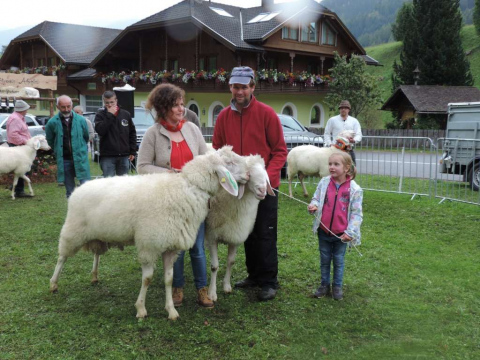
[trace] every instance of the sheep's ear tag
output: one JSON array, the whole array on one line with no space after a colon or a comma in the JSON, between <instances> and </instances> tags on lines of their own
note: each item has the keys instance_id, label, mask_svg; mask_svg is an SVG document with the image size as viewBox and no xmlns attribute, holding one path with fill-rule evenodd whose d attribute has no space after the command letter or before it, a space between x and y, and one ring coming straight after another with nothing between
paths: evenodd
<instances>
[{"instance_id":1,"label":"sheep's ear tag","mask_svg":"<svg viewBox=\"0 0 480 360\"><path fill-rule=\"evenodd\" d=\"M217 169L217 173L219 180L220 184L225 190L231 194L231 195L236 196L238 195L238 185L237 183L229 171L225 168L219 168L221 169Z\"/></svg>"},{"instance_id":2,"label":"sheep's ear tag","mask_svg":"<svg viewBox=\"0 0 480 360\"><path fill-rule=\"evenodd\" d=\"M34 149L36 150L40 149L40 141L38 140L36 140L34 144Z\"/></svg>"}]
</instances>

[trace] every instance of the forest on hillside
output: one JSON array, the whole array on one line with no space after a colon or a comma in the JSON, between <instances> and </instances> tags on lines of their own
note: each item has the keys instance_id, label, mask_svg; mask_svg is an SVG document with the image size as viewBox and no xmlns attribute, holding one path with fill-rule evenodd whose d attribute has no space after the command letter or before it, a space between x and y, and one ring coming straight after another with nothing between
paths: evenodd
<instances>
[{"instance_id":1,"label":"forest on hillside","mask_svg":"<svg viewBox=\"0 0 480 360\"><path fill-rule=\"evenodd\" d=\"M406 0L322 0L321 4L336 13L363 46L369 46L394 41L391 32L391 24L396 20L396 14L398 10ZM475 0L460 0L460 6L465 24L472 24L472 16Z\"/></svg>"}]
</instances>

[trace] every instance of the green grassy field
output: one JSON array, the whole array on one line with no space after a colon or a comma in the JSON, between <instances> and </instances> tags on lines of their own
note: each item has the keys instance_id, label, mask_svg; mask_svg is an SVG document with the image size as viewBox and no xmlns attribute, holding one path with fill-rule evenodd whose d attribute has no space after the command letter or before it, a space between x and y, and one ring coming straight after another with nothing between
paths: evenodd
<instances>
[{"instance_id":1,"label":"green grassy field","mask_svg":"<svg viewBox=\"0 0 480 360\"><path fill-rule=\"evenodd\" d=\"M80 252L67 262L59 282L59 293L49 294L49 281L56 262L58 236L66 214L67 205L63 188L53 184L34 184L36 198L11 200L7 190L0 191L0 359L133 359L162 358L175 359L405 359L416 358L439 359L472 359L480 357L479 308L478 288L480 245L480 214L477 206L454 203L441 203L421 198L367 191L364 200L363 244L359 247L363 257L352 251L347 254L345 280L345 299L337 303L330 298L314 299L311 295L319 285L319 258L317 241L311 232L312 217L307 214L305 205L283 196L279 200L279 279L281 287L276 300L258 304L254 291L235 291L230 295L219 294L218 302L212 311L196 306L189 261L186 256L186 302L179 310L180 319L174 322L168 321L164 305L163 277L160 265L147 296L148 319L136 320L134 306L141 283L141 273L134 246L122 252L115 249L103 256L100 265L100 284L90 285L91 254ZM239 252L234 270L234 282L246 276L243 247ZM226 252L223 246L220 252L220 279L223 275ZM287 192L285 184L280 190Z\"/></svg>"}]
</instances>

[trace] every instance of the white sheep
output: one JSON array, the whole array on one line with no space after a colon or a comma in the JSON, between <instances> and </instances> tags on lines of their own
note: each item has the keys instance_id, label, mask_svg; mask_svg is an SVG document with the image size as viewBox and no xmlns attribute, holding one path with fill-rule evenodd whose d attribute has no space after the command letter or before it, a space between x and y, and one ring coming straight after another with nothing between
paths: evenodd
<instances>
[{"instance_id":1,"label":"white sheep","mask_svg":"<svg viewBox=\"0 0 480 360\"><path fill-rule=\"evenodd\" d=\"M247 167L250 177L246 185L244 194L239 194L238 198L233 198L224 191L219 191L216 196L211 199L209 212L206 221L206 229L205 238L210 250L211 272L211 277L208 295L213 301L217 301L216 280L219 266L218 255L218 243L223 243L228 245L228 253L227 266L223 284L224 293L232 292L231 281L231 270L234 263L236 253L238 246L246 241L254 226L259 202L260 200L264 199L267 193L274 196L265 167L264 161L260 155L252 155L247 158Z\"/></svg>"},{"instance_id":2,"label":"white sheep","mask_svg":"<svg viewBox=\"0 0 480 360\"><path fill-rule=\"evenodd\" d=\"M287 172L289 187L289 194L292 198L292 181L295 175L297 174L303 189L304 196L308 198L308 193L303 180L306 176L317 176L321 178L329 175L328 160L331 154L344 151L339 149L332 144L330 147L324 147L322 148L311 145L303 145L293 148L289 153L287 157ZM353 137L354 131L346 130L340 133L336 139Z\"/></svg>"},{"instance_id":3,"label":"white sheep","mask_svg":"<svg viewBox=\"0 0 480 360\"><path fill-rule=\"evenodd\" d=\"M88 182L76 189L69 200L67 216L61 231L59 241L59 255L56 267L50 282L50 292L58 291L58 278L66 260L82 248L94 252L96 259L111 246L135 245L142 268L142 286L135 305L138 318L144 318L147 314L145 303L147 289L152 280L155 266L159 257L163 258L166 303L165 308L171 321L180 317L174 307L172 297L173 264L179 250L190 249L194 244L199 226L207 217L209 199L217 193L221 186L234 196L238 195L237 183L233 177L246 181L248 177L243 159L231 151L231 147L220 152L197 156L184 166L181 173L166 173L106 178ZM231 163L236 159L241 159L239 163ZM230 174L225 165L234 171ZM98 265L94 263L94 272Z\"/></svg>"},{"instance_id":4,"label":"white sheep","mask_svg":"<svg viewBox=\"0 0 480 360\"><path fill-rule=\"evenodd\" d=\"M31 185L31 181L25 174L30 171L38 150L50 150L50 146L48 144L44 135L36 135L27 141L25 145L13 147L0 147L0 174L14 173L14 179L12 189L12 199L15 199L15 186L17 185L19 177L20 178L24 179L28 185L30 193L33 197L34 193Z\"/></svg>"}]
</instances>

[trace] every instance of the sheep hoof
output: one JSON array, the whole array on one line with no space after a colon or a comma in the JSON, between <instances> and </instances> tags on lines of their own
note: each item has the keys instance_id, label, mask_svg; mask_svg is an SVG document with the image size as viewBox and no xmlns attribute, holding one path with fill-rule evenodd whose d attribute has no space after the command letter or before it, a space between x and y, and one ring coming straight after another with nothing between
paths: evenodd
<instances>
[{"instance_id":1,"label":"sheep hoof","mask_svg":"<svg viewBox=\"0 0 480 360\"><path fill-rule=\"evenodd\" d=\"M304 197L308 198L307 197L309 196L308 193L304 193Z\"/></svg>"},{"instance_id":2,"label":"sheep hoof","mask_svg":"<svg viewBox=\"0 0 480 360\"><path fill-rule=\"evenodd\" d=\"M99 282L98 278L92 278L91 283L93 285L97 285Z\"/></svg>"},{"instance_id":3,"label":"sheep hoof","mask_svg":"<svg viewBox=\"0 0 480 360\"><path fill-rule=\"evenodd\" d=\"M142 310L144 311L138 311L136 315L137 318L139 319L143 319L147 317L147 313L146 310Z\"/></svg>"},{"instance_id":4,"label":"sheep hoof","mask_svg":"<svg viewBox=\"0 0 480 360\"><path fill-rule=\"evenodd\" d=\"M175 321L180 317L177 311L174 310L172 313L169 313L168 319L174 321Z\"/></svg>"},{"instance_id":5,"label":"sheep hoof","mask_svg":"<svg viewBox=\"0 0 480 360\"><path fill-rule=\"evenodd\" d=\"M51 284L50 287L50 292L53 293L57 293L58 291L58 284Z\"/></svg>"},{"instance_id":6,"label":"sheep hoof","mask_svg":"<svg viewBox=\"0 0 480 360\"><path fill-rule=\"evenodd\" d=\"M232 293L232 288L229 284L228 286L224 286L224 293L228 294L231 293Z\"/></svg>"}]
</instances>

